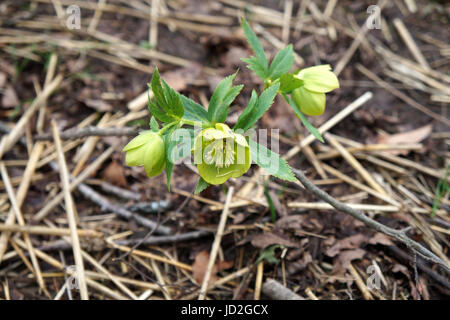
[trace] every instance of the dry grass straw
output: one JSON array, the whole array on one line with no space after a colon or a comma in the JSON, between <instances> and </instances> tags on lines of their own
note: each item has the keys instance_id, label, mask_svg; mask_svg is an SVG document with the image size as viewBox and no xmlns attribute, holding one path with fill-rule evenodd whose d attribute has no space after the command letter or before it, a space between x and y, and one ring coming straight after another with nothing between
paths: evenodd
<instances>
[{"instance_id":1,"label":"dry grass straw","mask_svg":"<svg viewBox=\"0 0 450 320\"><path fill-rule=\"evenodd\" d=\"M89 300L89 296L87 288L84 266L80 243L77 231L77 220L75 210L75 208L70 190L69 175L63 151L62 150L62 144L59 136L59 132L55 121L52 121L51 125L54 139L58 155L58 161L64 196L68 220L69 228L71 232L71 240L76 268L76 277L82 300Z\"/></svg>"},{"instance_id":2,"label":"dry grass straw","mask_svg":"<svg viewBox=\"0 0 450 320\"><path fill-rule=\"evenodd\" d=\"M216 258L219 250L221 240L224 232L229 211L230 202L231 202L234 189L233 187L230 187L228 191L224 206L217 229L216 235L213 243L209 258L207 269L202 282L198 299L201 300L205 300L209 285L210 277L211 277L213 268L216 262Z\"/></svg>"},{"instance_id":3,"label":"dry grass straw","mask_svg":"<svg viewBox=\"0 0 450 320\"><path fill-rule=\"evenodd\" d=\"M57 61L66 55L77 54L83 49L91 56L111 63L152 74L154 61L184 67L189 66L192 61L158 51L158 24L166 25L171 31L180 30L216 36L226 36L246 10L250 11L254 29L261 37L264 45L279 49L303 32L312 37L311 48L316 60L323 58L315 51L316 37L328 36L331 41L340 41L340 33L353 38L352 43L340 57L334 69L337 74L350 67L350 62L357 50L363 50L381 61L383 74L396 83L389 82L360 64L355 67L370 80L370 85L379 86L412 107L445 124L450 124L447 118L401 91L406 88L416 90L434 102L448 102L450 77L425 57L415 37L437 48L444 61L449 57L450 49L449 45L430 36L412 32L399 17L393 21L396 33L391 33L387 27L380 31L390 45L394 42L394 36L399 35L414 59L403 57L383 45L368 32L366 25L358 26L353 15L348 15L350 27L335 20L340 8L337 0L328 0L323 12L315 2L302 0L297 13L292 12L294 1L288 0L277 10L237 0L220 0L224 6L221 15L196 14L176 10L177 1L168 2L152 0L150 4L133 0L114 5L103 0L96 2L64 0L34 0L35 3L53 5L57 16L40 16L36 19L18 21L16 25L22 29L0 28L0 50L13 53L7 45L16 44L14 54L36 61L40 59L30 48L36 46L41 50L49 50L49 44L56 46L59 52L51 55L43 89L35 82L37 97L9 133L0 140L0 160L26 132L29 161L16 162L4 161L0 166L3 180L0 185L5 188L12 207L9 211L5 223L0 224L0 261L18 257L31 272L28 276L36 279L40 287L45 290L45 279L65 276L68 272L62 263L31 245L30 235L70 237L77 266L83 268L83 259L99 272L84 270L81 274L82 298L87 298L89 286L91 298L100 293L111 299L146 299L156 291L158 298L173 299L176 293L171 286L182 281L191 281L192 266L179 261L177 256L157 247L152 252L138 248L130 253L131 258L156 276L158 284L118 276L104 266L102 261L81 248L79 237L94 237L106 242L109 250L130 251L129 247L117 245L112 240L126 234L104 239L105 233L76 227L76 213L70 193L99 168L112 154L115 148L111 146L87 166L88 160L93 154L99 138L91 137L57 144L37 142L33 145L30 121L39 109L36 125L37 132L42 134L47 113L47 101L50 95L63 84L61 74L55 77ZM319 132L325 134L330 146L318 147L311 145L315 138L309 135L291 148L284 158L290 160L302 151L319 175L318 185L346 184L352 190L346 201L368 200L350 206L373 213L384 214L403 212L412 218L409 224L419 231L433 252L448 263L441 236L449 233L446 229L429 223L423 218L431 212L430 206L415 195L422 194L433 199L434 191L425 180L425 175L440 179L445 172L384 151L393 150L417 151L423 148L422 144L387 145L366 145L334 135L326 133L372 98L372 92L366 92L319 127ZM174 188L173 193L197 200L222 213L208 263L208 271L200 289L184 296L183 299L204 299L209 292L226 284L236 287L235 279L245 276L255 276L254 298L259 300L263 286L264 268L263 263L258 264L254 275L251 266L242 267L242 260L237 270L213 283L208 283L220 246L221 238L225 230L227 216L234 217L229 211L239 207L268 207L264 197L264 183L281 191L280 186L257 171L234 195L230 187L225 204ZM36 171L57 158L60 163L60 171L63 187L61 192L55 194L32 219L51 225L47 215L65 198L69 228L28 225L20 209L31 183L44 177ZM149 41L152 46L150 50L97 30L105 11L150 21ZM142 110L153 93L147 90L126 104L130 112L105 115L97 125L101 127L124 127L127 122L147 116L147 110ZM92 15L82 21L83 30L79 31L77 39L67 32L61 37L42 34L42 29L61 34L65 31L63 5L74 4L91 11ZM382 294L369 292L356 265L352 264L348 270L364 299L383 299ZM291 201L287 207L311 210L332 210L328 204L313 202ZM231 225L226 232L246 232L252 229L272 230L272 224L256 223L251 225ZM69 183L69 172L65 166L64 153L81 145L73 162L73 180ZM343 159L356 174L354 178L344 170L333 168L327 161ZM9 178L6 168L15 165L26 166L23 177ZM57 273L41 273L38 258L61 271ZM417 11L415 0L405 0L406 7L397 5L405 13ZM69 288L66 281L59 289L54 298L61 299ZM308 288L304 291L310 299L316 300L320 294ZM83 127L97 120L96 115L86 118L78 127ZM437 210L438 217L448 222L448 211ZM295 62L300 68L306 61L295 52ZM7 280L3 285L6 299L10 297L10 289ZM112 289L97 280L107 280L118 288ZM205 74L216 74L217 70L204 67ZM177 274L177 282L167 274L174 269ZM439 139L449 139L448 134L439 134ZM6 254L8 240L13 249ZM325 276L311 267L319 278ZM384 6L387 1L380 1L378 5ZM286 277L283 263L283 282ZM448 197L441 202L448 205ZM19 185L16 193L13 186Z\"/></svg>"}]
</instances>

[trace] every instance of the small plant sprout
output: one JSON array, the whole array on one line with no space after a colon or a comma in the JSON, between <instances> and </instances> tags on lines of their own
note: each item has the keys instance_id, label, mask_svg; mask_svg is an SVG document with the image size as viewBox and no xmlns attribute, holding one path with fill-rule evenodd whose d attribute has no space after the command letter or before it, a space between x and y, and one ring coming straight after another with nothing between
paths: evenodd
<instances>
[{"instance_id":1,"label":"small plant sprout","mask_svg":"<svg viewBox=\"0 0 450 320\"><path fill-rule=\"evenodd\" d=\"M280 94L289 104L305 126L318 140L324 142L319 132L308 120L305 115L312 116L320 115L324 112L326 99L325 94L339 87L339 82L329 65L310 67L290 73L294 59L292 44L277 53L270 63L256 35L252 30L246 20L242 20L242 29L256 56L241 59L264 81L265 89L259 96L254 90L248 103L232 129L226 123L229 107L243 88L243 85L232 85L237 73L224 78L217 86L209 102L207 110L197 103L172 89L160 76L156 67L149 87L154 93L153 100L149 99L148 105L151 116L150 129L141 133L126 145L123 150L126 154L126 164L132 166L144 166L146 172L149 177L156 176L166 169L167 184L169 188L174 163L180 159L192 155L200 177L195 193L199 193L210 185L220 185L230 178L238 178L248 171L253 161L270 174L287 181L297 181L290 167L278 154L253 140L250 133L258 121L273 103L276 95ZM174 158L174 150L179 147L177 130L185 130L189 138L189 150ZM161 129L158 120L162 125Z\"/></svg>"}]
</instances>

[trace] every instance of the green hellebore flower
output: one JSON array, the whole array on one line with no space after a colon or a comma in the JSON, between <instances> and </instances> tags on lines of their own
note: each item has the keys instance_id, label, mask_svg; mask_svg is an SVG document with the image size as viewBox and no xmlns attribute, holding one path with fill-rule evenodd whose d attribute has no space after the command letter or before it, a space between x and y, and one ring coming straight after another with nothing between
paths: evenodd
<instances>
[{"instance_id":1,"label":"green hellebore flower","mask_svg":"<svg viewBox=\"0 0 450 320\"><path fill-rule=\"evenodd\" d=\"M331 71L331 67L328 65L322 65L301 69L296 76L303 81L303 86L294 90L292 93L292 98L293 100L304 114L312 116L321 115L325 109L326 100L325 93L329 92L339 87L339 82L335 74Z\"/></svg>"},{"instance_id":2,"label":"green hellebore flower","mask_svg":"<svg viewBox=\"0 0 450 320\"><path fill-rule=\"evenodd\" d=\"M142 132L132 140L123 148L122 152L126 152L126 164L129 166L144 166L146 172L149 177L153 177L158 175L165 169L165 146L163 138L156 132L148 130Z\"/></svg>"},{"instance_id":3,"label":"green hellebore flower","mask_svg":"<svg viewBox=\"0 0 450 320\"><path fill-rule=\"evenodd\" d=\"M197 165L199 173L204 180L210 184L217 185L221 184L231 177L236 178L242 176L251 167L251 162L250 148L244 136L234 132L226 125L222 123L217 123L214 128L209 128L205 129L198 134L195 140L193 149L194 155L194 161Z\"/></svg>"}]
</instances>

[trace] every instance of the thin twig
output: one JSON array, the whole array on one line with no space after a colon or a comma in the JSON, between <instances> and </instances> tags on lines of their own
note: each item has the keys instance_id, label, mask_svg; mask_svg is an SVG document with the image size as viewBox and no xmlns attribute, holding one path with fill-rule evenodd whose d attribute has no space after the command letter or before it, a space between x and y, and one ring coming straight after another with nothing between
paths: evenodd
<instances>
[{"instance_id":1,"label":"thin twig","mask_svg":"<svg viewBox=\"0 0 450 320\"><path fill-rule=\"evenodd\" d=\"M114 241L115 244L128 246L136 244L138 243L148 245L158 245L163 244L180 242L185 241L198 239L212 234L211 232L203 230L198 231L188 232L176 235L163 236L159 236L149 237L143 241L143 239L136 239L118 240Z\"/></svg>"},{"instance_id":2,"label":"thin twig","mask_svg":"<svg viewBox=\"0 0 450 320\"><path fill-rule=\"evenodd\" d=\"M78 191L79 191L88 199L97 204L101 207L102 211L113 212L125 219L130 220L134 220L141 225L145 227L153 229L157 226L155 233L156 232L162 234L168 235L172 233L171 228L164 226L158 226L156 222L153 221L132 212L122 207L112 204L110 201L88 186L84 184L80 184L78 187Z\"/></svg>"},{"instance_id":3,"label":"thin twig","mask_svg":"<svg viewBox=\"0 0 450 320\"><path fill-rule=\"evenodd\" d=\"M372 229L390 236L398 240L403 243L426 259L431 261L439 265L450 275L450 267L442 260L429 250L407 236L403 230L396 230L386 226L368 217L361 212L337 200L316 186L306 177L302 171L294 169L295 175L302 184L315 195L329 204L338 210L350 215L356 219L362 222Z\"/></svg>"},{"instance_id":4,"label":"thin twig","mask_svg":"<svg viewBox=\"0 0 450 320\"><path fill-rule=\"evenodd\" d=\"M204 300L206 296L208 285L212 272L213 267L215 263L216 258L225 227L226 223L226 220L228 216L229 207L234 189L233 187L230 187L228 191L224 207L221 216L217 230L216 236L213 243L206 273L205 273L203 281L201 287L199 296L198 300Z\"/></svg>"},{"instance_id":5,"label":"thin twig","mask_svg":"<svg viewBox=\"0 0 450 320\"><path fill-rule=\"evenodd\" d=\"M113 127L101 128L94 126L89 126L84 128L72 128L60 133L61 139L66 140L74 140L86 137L93 136L133 136L138 134L142 130L135 127ZM34 140L52 140L51 134L43 134L41 135L36 135Z\"/></svg>"},{"instance_id":6,"label":"thin twig","mask_svg":"<svg viewBox=\"0 0 450 320\"><path fill-rule=\"evenodd\" d=\"M417 266L421 271L425 273L431 278L444 287L448 290L450 290L450 282L444 277L429 267L419 258L418 258L417 262ZM406 262L410 262L410 255L406 252L399 248L395 246L388 246L387 248L394 254L396 258L400 258L402 260Z\"/></svg>"},{"instance_id":7,"label":"thin twig","mask_svg":"<svg viewBox=\"0 0 450 320\"><path fill-rule=\"evenodd\" d=\"M271 279L267 279L269 280L266 280L262 287L262 292L266 295L273 299L278 300L305 300L305 299L284 286L280 283L275 280Z\"/></svg>"}]
</instances>

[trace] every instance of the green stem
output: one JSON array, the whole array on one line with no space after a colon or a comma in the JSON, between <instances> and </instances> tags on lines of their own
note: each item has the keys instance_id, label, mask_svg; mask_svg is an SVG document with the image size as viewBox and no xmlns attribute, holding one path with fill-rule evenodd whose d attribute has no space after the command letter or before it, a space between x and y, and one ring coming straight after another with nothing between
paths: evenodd
<instances>
[{"instance_id":1,"label":"green stem","mask_svg":"<svg viewBox=\"0 0 450 320\"><path fill-rule=\"evenodd\" d=\"M173 122L172 122L168 124L159 130L158 135L162 136L162 134L174 125L178 123L179 123L179 121L175 121Z\"/></svg>"},{"instance_id":2,"label":"green stem","mask_svg":"<svg viewBox=\"0 0 450 320\"><path fill-rule=\"evenodd\" d=\"M190 125L195 127L199 127L199 126L203 128L207 128L213 126L209 123L205 123L200 121L196 121L183 118L179 121L181 122L181 126L185 124Z\"/></svg>"}]
</instances>

